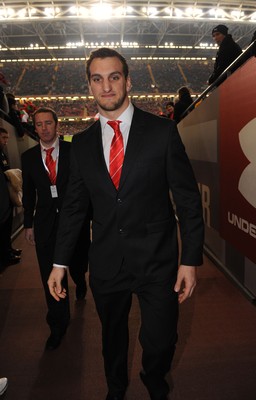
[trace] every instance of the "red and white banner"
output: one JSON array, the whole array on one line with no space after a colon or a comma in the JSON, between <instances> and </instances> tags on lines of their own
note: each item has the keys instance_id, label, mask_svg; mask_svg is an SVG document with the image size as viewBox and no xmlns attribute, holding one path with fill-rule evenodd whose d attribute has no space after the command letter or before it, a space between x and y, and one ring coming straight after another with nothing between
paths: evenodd
<instances>
[{"instance_id":1,"label":"red and white banner","mask_svg":"<svg viewBox=\"0 0 256 400\"><path fill-rule=\"evenodd\" d=\"M220 233L223 238L230 243L245 256L256 264L256 58L252 58L246 64L227 79L220 87L220 120L219 134L220 166Z\"/></svg>"}]
</instances>

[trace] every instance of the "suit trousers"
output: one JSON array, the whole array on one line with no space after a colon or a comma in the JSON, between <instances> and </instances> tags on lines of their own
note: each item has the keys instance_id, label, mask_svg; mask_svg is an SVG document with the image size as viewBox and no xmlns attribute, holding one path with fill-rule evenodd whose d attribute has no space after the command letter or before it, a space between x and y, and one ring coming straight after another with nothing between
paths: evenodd
<instances>
[{"instance_id":1,"label":"suit trousers","mask_svg":"<svg viewBox=\"0 0 256 400\"><path fill-rule=\"evenodd\" d=\"M1 224L0 235L0 244L1 242L0 251L0 262L3 262L7 261L11 254L12 245L11 244L12 227L13 219L13 207L11 207L11 211L9 214L8 218Z\"/></svg>"},{"instance_id":2,"label":"suit trousers","mask_svg":"<svg viewBox=\"0 0 256 400\"><path fill-rule=\"evenodd\" d=\"M49 326L52 333L60 335L64 334L66 330L69 323L70 318L69 295L68 288L68 284L67 273L63 280L63 285L67 291L67 295L65 299L61 299L58 303L50 294L47 282L52 269L54 253L55 237L53 241L49 240L46 244L36 244L36 250L40 271L41 278L45 294L48 311L47 310L46 320Z\"/></svg>"},{"instance_id":3,"label":"suit trousers","mask_svg":"<svg viewBox=\"0 0 256 400\"><path fill-rule=\"evenodd\" d=\"M90 221L88 217L84 223L81 230L80 234L73 253L69 267L69 272L71 277L73 281L77 286L81 286L85 285L85 274L88 270L88 253L90 245Z\"/></svg>"},{"instance_id":4,"label":"suit trousers","mask_svg":"<svg viewBox=\"0 0 256 400\"><path fill-rule=\"evenodd\" d=\"M50 274L52 270L54 255L54 251L56 239L56 230L54 230L48 239L46 243L41 243L36 240L36 249L38 261L40 269L41 279L43 284L48 310L46 320L50 327L51 331L62 334L66 329L70 319L69 295L68 286L68 279L66 274L64 278L63 285L67 291L67 297L57 302L51 295L47 283ZM86 285L85 280L85 274L88 269L88 251L90 243L90 224L89 220L86 220L83 226L70 263L69 271L74 283L78 286L82 286Z\"/></svg>"},{"instance_id":5,"label":"suit trousers","mask_svg":"<svg viewBox=\"0 0 256 400\"><path fill-rule=\"evenodd\" d=\"M124 394L128 385L128 374L127 365L129 336L128 327L128 319L131 306L133 293L137 295L141 314L141 324L139 338L142 349L143 382L146 386L152 398L157 399L167 395L169 391L169 386L165 378L171 367L177 339L178 297L173 289L177 277L158 282L145 278L137 278L123 270L113 280L105 281L90 276L90 284L102 327L102 339L105 373L109 391L113 395Z\"/></svg>"}]
</instances>

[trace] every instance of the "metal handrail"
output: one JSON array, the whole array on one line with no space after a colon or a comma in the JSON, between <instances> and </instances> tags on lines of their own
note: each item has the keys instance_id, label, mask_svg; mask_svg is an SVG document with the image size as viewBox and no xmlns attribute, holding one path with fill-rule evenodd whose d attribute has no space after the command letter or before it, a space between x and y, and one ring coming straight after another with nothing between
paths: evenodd
<instances>
[{"instance_id":1,"label":"metal handrail","mask_svg":"<svg viewBox=\"0 0 256 400\"><path fill-rule=\"evenodd\" d=\"M227 78L229 74L228 73L234 66L239 65L240 61L244 58L246 59L242 62L244 62L252 56L247 57L251 51L254 45L256 46L256 38L245 50L245 51L236 58L221 74L212 84L208 86L194 102L182 113L181 118L185 117L191 110L195 108L196 104L200 102L202 99L203 101L209 92L210 92L217 87L219 82L220 84L222 80Z\"/></svg>"}]
</instances>

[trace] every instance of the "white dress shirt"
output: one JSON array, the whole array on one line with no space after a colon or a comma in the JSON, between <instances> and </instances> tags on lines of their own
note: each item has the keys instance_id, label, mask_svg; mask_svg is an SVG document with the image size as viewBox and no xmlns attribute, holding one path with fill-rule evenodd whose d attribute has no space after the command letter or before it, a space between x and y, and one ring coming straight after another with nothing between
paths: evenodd
<instances>
[{"instance_id":1,"label":"white dress shirt","mask_svg":"<svg viewBox=\"0 0 256 400\"><path fill-rule=\"evenodd\" d=\"M114 135L114 131L112 127L106 123L110 120L106 118L105 117L101 115L99 116L100 120L102 133L102 142L103 146L104 156L108 170L109 170L109 159L111 143ZM124 150L124 154L125 153L129 135L134 109L132 103L129 103L129 105L126 109L116 120L120 120L121 121L120 125L120 129L123 137Z\"/></svg>"},{"instance_id":2,"label":"white dress shirt","mask_svg":"<svg viewBox=\"0 0 256 400\"><path fill-rule=\"evenodd\" d=\"M54 149L51 154L53 159L56 163L56 175L58 171L58 167L59 151L59 138L57 138L55 142L54 142L50 148L52 148L53 146ZM49 149L42 145L42 143L40 140L41 149L42 161L43 159L44 166L47 172L49 173L49 171L47 167L45 162L46 158L46 150Z\"/></svg>"}]
</instances>

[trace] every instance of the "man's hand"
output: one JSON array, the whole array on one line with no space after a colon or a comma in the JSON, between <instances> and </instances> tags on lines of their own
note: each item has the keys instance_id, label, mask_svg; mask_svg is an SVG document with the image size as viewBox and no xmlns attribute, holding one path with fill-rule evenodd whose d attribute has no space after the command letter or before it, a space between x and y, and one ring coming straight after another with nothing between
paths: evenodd
<instances>
[{"instance_id":1,"label":"man's hand","mask_svg":"<svg viewBox=\"0 0 256 400\"><path fill-rule=\"evenodd\" d=\"M65 275L66 271L66 269L61 267L53 267L53 268L48 280L48 285L50 293L54 298L55 300L60 301L60 300L65 298L67 294L66 293L66 289L62 287L62 280Z\"/></svg>"},{"instance_id":2,"label":"man's hand","mask_svg":"<svg viewBox=\"0 0 256 400\"><path fill-rule=\"evenodd\" d=\"M35 245L34 233L34 229L32 228L26 228L25 231L25 238L29 244L34 245Z\"/></svg>"},{"instance_id":3,"label":"man's hand","mask_svg":"<svg viewBox=\"0 0 256 400\"><path fill-rule=\"evenodd\" d=\"M193 292L196 285L197 280L196 276L197 272L197 268L192 266L190 266L180 265L179 269L178 270L177 280L174 289L175 292L179 293L178 297L179 303L183 302L192 295Z\"/></svg>"}]
</instances>

